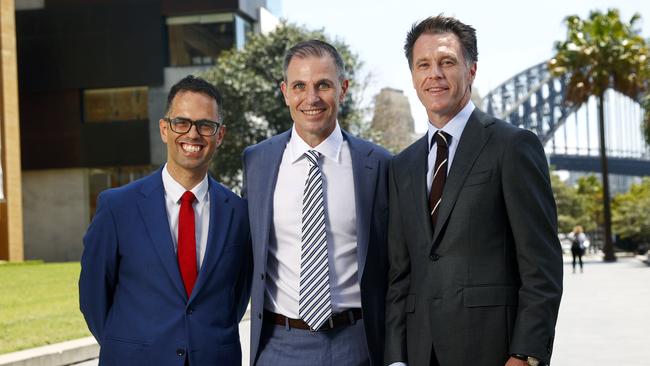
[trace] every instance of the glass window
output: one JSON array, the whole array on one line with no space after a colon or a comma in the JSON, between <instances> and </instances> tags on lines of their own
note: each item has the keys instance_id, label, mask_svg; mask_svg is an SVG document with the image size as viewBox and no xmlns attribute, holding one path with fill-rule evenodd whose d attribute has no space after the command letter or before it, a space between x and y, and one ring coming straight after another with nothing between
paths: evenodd
<instances>
[{"instance_id":1,"label":"glass window","mask_svg":"<svg viewBox=\"0 0 650 366\"><path fill-rule=\"evenodd\" d=\"M126 87L124 88L94 89L84 90L83 95L84 121L89 122L143 121L148 120L148 87Z\"/></svg>"},{"instance_id":2,"label":"glass window","mask_svg":"<svg viewBox=\"0 0 650 366\"><path fill-rule=\"evenodd\" d=\"M149 175L155 167L149 166L128 166L124 167L121 167L90 169L88 179L89 192L90 218L93 218L96 208L96 201L99 194L106 189L119 187L135 180Z\"/></svg>"},{"instance_id":3,"label":"glass window","mask_svg":"<svg viewBox=\"0 0 650 366\"><path fill-rule=\"evenodd\" d=\"M167 19L168 35L168 42L171 66L211 65L215 63L217 58L222 51L235 47L235 23L233 14L215 14L213 15L171 17Z\"/></svg>"}]
</instances>

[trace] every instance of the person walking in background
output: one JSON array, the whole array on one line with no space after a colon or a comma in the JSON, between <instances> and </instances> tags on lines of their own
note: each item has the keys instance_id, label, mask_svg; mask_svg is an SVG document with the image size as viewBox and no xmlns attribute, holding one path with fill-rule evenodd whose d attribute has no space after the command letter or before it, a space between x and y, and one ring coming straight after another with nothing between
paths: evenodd
<instances>
[{"instance_id":1,"label":"person walking in background","mask_svg":"<svg viewBox=\"0 0 650 366\"><path fill-rule=\"evenodd\" d=\"M79 283L80 307L89 328L100 346L99 366L198 366L209 365L242 366L238 326L248 304L250 281L250 232L246 202L209 176L208 167L215 152L224 139L225 127L221 121L223 110L221 95L213 85L202 79L188 75L173 86L168 96L165 117L159 120L160 135L167 148L167 163L151 175L122 187L102 192L98 198L97 210L85 236Z\"/></svg>"},{"instance_id":2,"label":"person walking in background","mask_svg":"<svg viewBox=\"0 0 650 366\"><path fill-rule=\"evenodd\" d=\"M570 234L570 238L572 243L571 247L572 259L572 267L573 273L576 273L576 258L579 262L580 272L583 273L583 260L582 258L585 252L586 247L585 244L586 240L586 235L584 234L582 226L576 225L573 230Z\"/></svg>"}]
</instances>

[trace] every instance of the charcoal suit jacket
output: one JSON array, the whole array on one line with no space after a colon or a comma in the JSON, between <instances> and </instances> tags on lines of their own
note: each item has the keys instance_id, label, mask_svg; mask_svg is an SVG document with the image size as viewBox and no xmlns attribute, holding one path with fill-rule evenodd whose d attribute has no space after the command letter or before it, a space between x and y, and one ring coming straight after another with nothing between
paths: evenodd
<instances>
[{"instance_id":1,"label":"charcoal suit jacket","mask_svg":"<svg viewBox=\"0 0 650 366\"><path fill-rule=\"evenodd\" d=\"M403 360L410 366L428 366L434 356L441 366L469 365L502 366L512 353L537 357L548 364L551 356L555 326L562 290L562 252L557 236L556 207L551 189L547 162L541 143L535 134L489 116L475 108L461 136L445 185L435 228L430 221L426 182L428 146L426 135L392 159L389 177L390 206L389 225L389 282L386 307L386 339L385 364Z\"/></svg>"}]
</instances>

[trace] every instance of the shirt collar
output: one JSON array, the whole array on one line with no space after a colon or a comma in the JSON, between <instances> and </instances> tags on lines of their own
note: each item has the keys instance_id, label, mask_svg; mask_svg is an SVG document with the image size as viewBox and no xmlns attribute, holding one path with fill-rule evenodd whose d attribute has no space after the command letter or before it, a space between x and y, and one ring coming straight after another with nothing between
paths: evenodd
<instances>
[{"instance_id":1,"label":"shirt collar","mask_svg":"<svg viewBox=\"0 0 650 366\"><path fill-rule=\"evenodd\" d=\"M466 125L468 120L472 113L475 108L475 106L471 100L470 100L461 111L450 120L441 130L447 133L452 136L451 144L454 144L458 142ZM428 142L430 146L432 139L433 136L439 129L429 122L428 125ZM431 149L431 146L428 147Z\"/></svg>"},{"instance_id":2,"label":"shirt collar","mask_svg":"<svg viewBox=\"0 0 650 366\"><path fill-rule=\"evenodd\" d=\"M174 202L179 203L181 196L185 193L186 189L172 177L167 168L167 164L165 164L162 172L162 176L163 184L165 191L166 195L171 198ZM208 184L207 173L202 181L190 190L195 196L198 201L204 201L208 199Z\"/></svg>"},{"instance_id":3,"label":"shirt collar","mask_svg":"<svg viewBox=\"0 0 650 366\"><path fill-rule=\"evenodd\" d=\"M292 164L299 160L309 150L316 150L327 158L338 163L340 159L340 154L343 142L343 137L341 129L337 120L335 128L331 134L323 141L320 144L313 148L306 143L298 134L295 127L295 122L292 128L292 133L289 142L290 155Z\"/></svg>"}]
</instances>

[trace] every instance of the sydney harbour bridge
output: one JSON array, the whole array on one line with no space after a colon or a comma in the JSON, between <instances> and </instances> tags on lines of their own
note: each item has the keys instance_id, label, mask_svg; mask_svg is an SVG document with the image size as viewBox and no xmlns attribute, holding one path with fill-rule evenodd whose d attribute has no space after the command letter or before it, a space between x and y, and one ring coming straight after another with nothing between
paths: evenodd
<instances>
[{"instance_id":1,"label":"sydney harbour bridge","mask_svg":"<svg viewBox=\"0 0 650 366\"><path fill-rule=\"evenodd\" d=\"M517 126L528 129L536 133L544 145L551 164L558 170L567 170L573 172L583 172L600 173L597 103L594 97L577 109L564 103L564 97L567 90L568 75L558 76L551 75L547 67L548 63L544 62L533 66L513 76L482 98L482 109ZM650 147L644 141L641 129L643 109L637 100L631 99L610 89L605 94L605 133L610 175L634 177L650 176Z\"/></svg>"}]
</instances>

